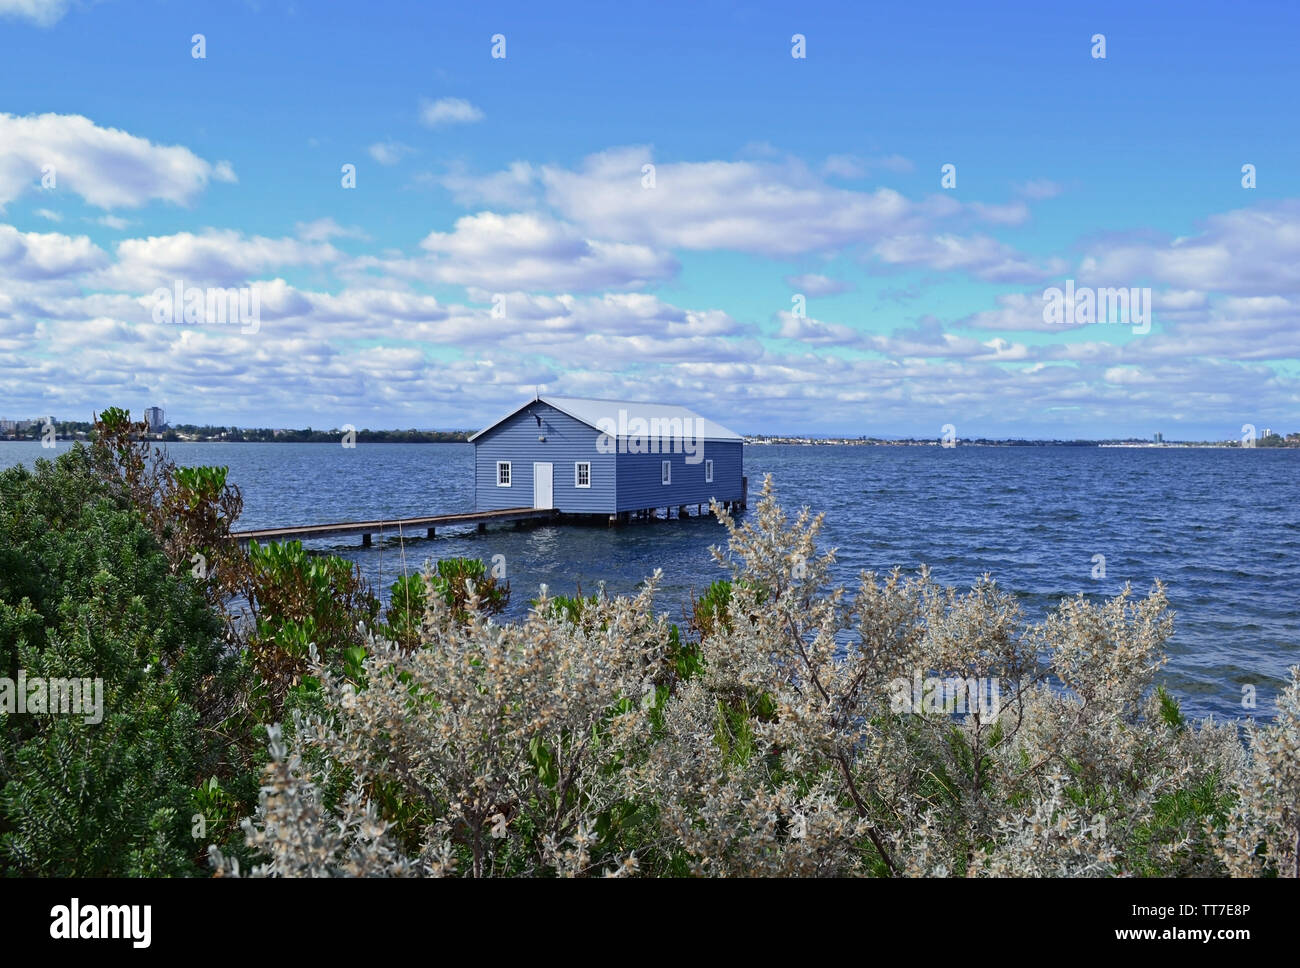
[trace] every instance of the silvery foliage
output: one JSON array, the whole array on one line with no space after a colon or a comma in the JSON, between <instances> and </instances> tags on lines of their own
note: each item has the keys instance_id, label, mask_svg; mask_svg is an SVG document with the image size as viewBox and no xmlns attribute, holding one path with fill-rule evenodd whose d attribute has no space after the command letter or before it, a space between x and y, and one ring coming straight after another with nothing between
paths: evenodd
<instances>
[{"instance_id":1,"label":"silvery foliage","mask_svg":"<svg viewBox=\"0 0 1300 968\"><path fill-rule=\"evenodd\" d=\"M313 670L331 714L301 719L295 732L303 749L323 754L327 771L341 770L354 778L358 789L394 783L408 800L422 804L438 818L428 828L425 848L414 862L422 874L436 875L457 871L457 847L469 856L466 874L489 875L508 858L518 873L592 874L595 818L630 791L618 767L646 745L651 704L624 700L649 694L664 665L670 633L666 617L650 613L657 573L634 599L600 597L575 625L543 599L523 623L498 625L480 611L471 588L468 623L460 623L438 595L430 595L421 630L421 648L406 653L393 643L371 638L363 690L316 663ZM297 792L296 779L275 771L271 781L281 795L269 803L254 846L265 849L266 838L276 838L277 871L291 869L279 854L300 850L300 834L290 844L283 842L298 819L313 821L315 800ZM319 838L306 841L313 854L300 860L298 869L323 870L333 863ZM599 872L616 875L635 871L636 859L629 855ZM386 857L369 841L363 851L380 872ZM652 791L633 783L631 793L649 797Z\"/></svg>"},{"instance_id":2,"label":"silvery foliage","mask_svg":"<svg viewBox=\"0 0 1300 968\"><path fill-rule=\"evenodd\" d=\"M1287 877L1300 877L1300 665L1290 668L1291 682L1278 699L1276 718L1267 725L1249 724L1247 730L1253 755L1247 769L1236 777L1235 786L1239 798L1231 816L1228 832L1218 849L1219 856L1229 873L1235 876L1251 876L1269 873Z\"/></svg>"},{"instance_id":3,"label":"silvery foliage","mask_svg":"<svg viewBox=\"0 0 1300 968\"><path fill-rule=\"evenodd\" d=\"M268 859L247 872L251 877L314 877L411 876L416 867L393 847L386 834L387 825L377 814L374 804L366 801L357 787L350 789L333 815L323 809L319 790L303 767L299 756L288 751L279 725L268 727L270 757L256 821L247 818L243 825L247 844ZM241 877L239 859L224 857L216 846L209 848L209 856L218 876Z\"/></svg>"},{"instance_id":4,"label":"silvery foliage","mask_svg":"<svg viewBox=\"0 0 1300 968\"><path fill-rule=\"evenodd\" d=\"M463 624L432 594L415 652L373 638L362 689L316 665L328 714L299 722L296 742L354 782L336 815L321 810L316 778L282 750L273 757L259 820L248 827L249 843L271 859L260 871L277 874L628 874L679 869L703 875L821 875L1020 876L1295 874L1300 823L1300 667L1273 723L1251 729L1247 752L1233 724L1171 722L1153 689L1173 623L1161 585L1139 601L1129 591L1102 603L1069 598L1041 623L1027 623L1015 601L986 576L965 594L937 585L923 569L917 576L861 574L854 594L830 582L835 551L818 552L822 515L784 515L769 479L743 525L715 504L730 541L713 554L734 576L728 613L700 643L701 672L682 682L672 678L668 620L651 609L658 572L634 598L605 596L572 621L541 602L523 622L498 626L472 606ZM898 708L896 684L935 674L999 682L997 709ZM431 815L418 857L399 857L361 790L393 785ZM612 807L632 802L646 818L633 849L614 857L599 843L598 822ZM1226 823L1168 809L1190 789L1220 790L1229 804Z\"/></svg>"}]
</instances>

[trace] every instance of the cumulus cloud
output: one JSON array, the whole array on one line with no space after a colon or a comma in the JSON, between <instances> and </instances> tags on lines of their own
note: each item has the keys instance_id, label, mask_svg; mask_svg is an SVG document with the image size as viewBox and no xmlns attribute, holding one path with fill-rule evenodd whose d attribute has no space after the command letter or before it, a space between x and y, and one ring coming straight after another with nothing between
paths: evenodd
<instances>
[{"instance_id":1,"label":"cumulus cloud","mask_svg":"<svg viewBox=\"0 0 1300 968\"><path fill-rule=\"evenodd\" d=\"M851 283L819 274L806 273L795 275L786 275L783 280L794 290L810 297L828 296L851 291L855 288Z\"/></svg>"},{"instance_id":2,"label":"cumulus cloud","mask_svg":"<svg viewBox=\"0 0 1300 968\"><path fill-rule=\"evenodd\" d=\"M551 391L613 397L624 395L631 374L642 396L685 401L743 431L820 430L875 434L936 432L954 419L966 435L1005 433L1075 437L1082 419L1122 428L1160 426L1170 437L1186 419L1235 433L1243 421L1241 400L1249 400L1251 416L1293 411L1300 382L1256 363L1127 356L1133 346L1152 347L1156 335L1091 357L1031 362L1019 345L996 337L978 342L945 332L930 319L854 348L798 340L765 349L738 325L731 336L711 332L729 325L719 310L677 308L644 293L543 296L511 292L508 319L492 319L488 306L444 304L428 296L379 288L331 293L299 291L279 280L261 284L266 321L257 335L241 335L236 328L153 326L137 299L52 295L39 306L47 318L33 329L26 296L7 286L0 298L0 345L17 350L0 357L0 394L17 411L73 413L101 404L106 387L181 402L193 418L233 422L314 422L319 414L390 426L479 426L502 410L502 400L524 399L537 384ZM21 283L17 291L34 292L44 283ZM429 354L429 342L450 348Z\"/></svg>"},{"instance_id":3,"label":"cumulus cloud","mask_svg":"<svg viewBox=\"0 0 1300 968\"><path fill-rule=\"evenodd\" d=\"M84 116L51 114L20 116L0 113L0 207L27 191L42 191L42 177L49 172L55 181L50 191L70 191L99 209L138 208L155 199L188 205L213 179L231 181L236 176L228 163L211 164L182 146L162 146L115 128L101 128Z\"/></svg>"},{"instance_id":4,"label":"cumulus cloud","mask_svg":"<svg viewBox=\"0 0 1300 968\"><path fill-rule=\"evenodd\" d=\"M1146 279L1176 287L1239 294L1300 293L1300 200L1289 200L1279 203L1213 215L1204 221L1204 229L1198 235L1171 239L1165 242L1109 240L1091 250L1081 264L1080 273L1091 277L1117 280L1109 285L1138 285Z\"/></svg>"},{"instance_id":5,"label":"cumulus cloud","mask_svg":"<svg viewBox=\"0 0 1300 968\"><path fill-rule=\"evenodd\" d=\"M901 194L887 188L865 193L834 188L800 167L750 161L677 162L656 165L654 188L643 187L643 166L653 163L648 148L628 148L591 155L577 171L547 167L541 173L547 200L563 216L599 236L686 249L725 249L779 256L840 247L879 237L902 228L915 209Z\"/></svg>"},{"instance_id":6,"label":"cumulus cloud","mask_svg":"<svg viewBox=\"0 0 1300 968\"><path fill-rule=\"evenodd\" d=\"M962 318L957 322L960 327L986 330L1015 331L1060 332L1073 326L1046 322L1043 309L1046 304L1042 292L1030 293L1017 292L1000 294L996 298L996 308L978 311Z\"/></svg>"},{"instance_id":7,"label":"cumulus cloud","mask_svg":"<svg viewBox=\"0 0 1300 968\"><path fill-rule=\"evenodd\" d=\"M646 246L622 242L606 242L590 238L573 226L537 214L500 214L485 212L459 218L451 232L432 232L420 243L428 258L358 260L358 266L379 268L407 278L501 291L513 289L536 289L544 291L633 287L672 276L678 268L675 258Z\"/></svg>"},{"instance_id":8,"label":"cumulus cloud","mask_svg":"<svg viewBox=\"0 0 1300 968\"><path fill-rule=\"evenodd\" d=\"M327 243L312 243L297 239L247 236L233 230L208 230L199 234L184 232L173 235L124 240L116 247L117 262L95 280L107 287L123 290L149 290L181 279L188 285L234 286L247 281L251 275L282 266L320 266L338 259L340 253Z\"/></svg>"},{"instance_id":9,"label":"cumulus cloud","mask_svg":"<svg viewBox=\"0 0 1300 968\"><path fill-rule=\"evenodd\" d=\"M912 234L889 237L876 244L872 250L874 255L887 264L912 268L917 267L946 272L965 271L983 280L997 282L1022 282L1050 278L1064 267L1058 261L1046 266L1037 266L1008 246L988 236L961 236L950 234L930 235Z\"/></svg>"},{"instance_id":10,"label":"cumulus cloud","mask_svg":"<svg viewBox=\"0 0 1300 968\"><path fill-rule=\"evenodd\" d=\"M907 333L897 333L887 337L873 337L869 342L872 348L892 358L919 359L940 361L958 359L985 360L1005 362L1020 362L1031 358L1033 354L1027 345L1011 342L1000 337L979 341L949 333L940 333L937 339L929 339L925 334Z\"/></svg>"},{"instance_id":11,"label":"cumulus cloud","mask_svg":"<svg viewBox=\"0 0 1300 968\"><path fill-rule=\"evenodd\" d=\"M390 166L396 165L406 156L415 150L411 147L400 142L391 140L371 144L367 150L371 157L381 165Z\"/></svg>"},{"instance_id":12,"label":"cumulus cloud","mask_svg":"<svg viewBox=\"0 0 1300 968\"><path fill-rule=\"evenodd\" d=\"M333 217L324 217L308 222L298 222L295 226L297 237L307 242L326 242L332 238L338 237L365 240L369 238L368 234L358 227L342 227Z\"/></svg>"},{"instance_id":13,"label":"cumulus cloud","mask_svg":"<svg viewBox=\"0 0 1300 968\"><path fill-rule=\"evenodd\" d=\"M449 191L458 204L469 206L483 205L521 207L529 205L535 197L540 172L527 162L517 160L504 170L483 176L476 176L468 173L463 165L455 165L441 175L424 175L418 180L439 185Z\"/></svg>"},{"instance_id":14,"label":"cumulus cloud","mask_svg":"<svg viewBox=\"0 0 1300 968\"><path fill-rule=\"evenodd\" d=\"M846 178L860 178L867 174L866 165L859 159L850 155L837 154L828 156L822 166L822 172L828 176Z\"/></svg>"},{"instance_id":15,"label":"cumulus cloud","mask_svg":"<svg viewBox=\"0 0 1300 968\"><path fill-rule=\"evenodd\" d=\"M488 204L536 209L543 203L564 219L599 237L662 247L701 250L725 249L776 257L867 245L891 236L924 232L943 221L956 219L1000 225L1019 225L1030 217L1027 205L1019 200L1004 204L962 203L943 193L912 202L893 189L851 190L826 183L825 174L847 177L868 171L868 164L903 169L907 161L896 156L862 160L848 156L830 156L819 174L793 157L773 160L774 150L756 160L655 163L650 148L636 145L593 154L574 169L515 162L505 170L482 175L468 174L461 165L441 175L426 175L423 180L446 187L461 204Z\"/></svg>"},{"instance_id":16,"label":"cumulus cloud","mask_svg":"<svg viewBox=\"0 0 1300 968\"><path fill-rule=\"evenodd\" d=\"M862 342L862 335L850 327L841 324L824 322L809 317L796 315L788 311L779 311L774 317L780 324L776 334L778 338L798 341L811 345L854 345Z\"/></svg>"},{"instance_id":17,"label":"cumulus cloud","mask_svg":"<svg viewBox=\"0 0 1300 968\"><path fill-rule=\"evenodd\" d=\"M654 163L649 149L623 149L588 158L570 170L521 161L481 177L456 166L423 177L471 208L472 215L433 225L418 247L342 254L330 244L340 238L366 238L330 217L297 223L290 237L260 237L225 228L123 240L106 252L84 237L0 227L0 396L19 408L82 412L102 403L106 388L135 387L159 399L184 400L197 419L235 420L229 400L256 395L258 412L283 421L317 408L347 413L354 422L473 425L501 410L501 402L550 383L554 392L618 396L635 380L640 394L693 402L743 428L903 433L956 420L965 436L984 421L1019 433L1076 436L1080 420L1105 428L1131 419L1172 429L1182 414L1206 424L1294 412L1300 389L1289 363L1300 357L1300 203L1275 203L1210 217L1190 237L1162 239L1150 235L1087 239L1073 265L1048 255L1029 256L998 238L996 227L1023 223L1030 203L1055 193L1055 183L1019 185L1011 203L960 201L945 192L912 200L885 189L853 192L826 181L884 169L878 159L836 156L810 168L771 151L744 161L702 161L658 164L653 188L642 187L642 165ZM678 274L675 250L728 250L764 257L748 263L758 285L777 279L811 299L851 291L849 281L804 269L855 264L817 257L843 248L872 271L953 275L1023 289L980 298L947 323L926 315L885 330L876 316L835 320L778 313L769 321L731 317L722 307L685 307L648 288ZM189 285L255 285L261 297L263 325L256 335L235 328L160 326L152 322L147 293L182 278ZM1123 327L1064 327L1043 322L1042 286L1152 285L1156 325L1137 338ZM142 164L137 181L115 189L143 202L192 200L206 182L234 176L182 149L169 149L86 122L94 139L122 142L156 162L155 153L177 150L191 157L189 184L164 164ZM10 141L0 142L0 199L37 188L40 169ZM325 270L329 282L308 290L288 269ZM78 191L58 168L58 190ZM494 297L504 295L504 316L492 312ZM115 213L92 221L124 227Z\"/></svg>"},{"instance_id":18,"label":"cumulus cloud","mask_svg":"<svg viewBox=\"0 0 1300 968\"><path fill-rule=\"evenodd\" d=\"M68 0L0 0L0 17L26 20L38 26L48 27L58 22L66 14L69 4Z\"/></svg>"},{"instance_id":19,"label":"cumulus cloud","mask_svg":"<svg viewBox=\"0 0 1300 968\"><path fill-rule=\"evenodd\" d=\"M31 280L49 280L79 275L107 263L107 255L85 236L73 237L57 233L24 233L8 225L0 225L0 278Z\"/></svg>"},{"instance_id":20,"label":"cumulus cloud","mask_svg":"<svg viewBox=\"0 0 1300 968\"><path fill-rule=\"evenodd\" d=\"M472 123L484 119L483 111L465 99L453 97L446 97L436 100L423 99L420 106L420 121L430 127L456 123Z\"/></svg>"}]
</instances>

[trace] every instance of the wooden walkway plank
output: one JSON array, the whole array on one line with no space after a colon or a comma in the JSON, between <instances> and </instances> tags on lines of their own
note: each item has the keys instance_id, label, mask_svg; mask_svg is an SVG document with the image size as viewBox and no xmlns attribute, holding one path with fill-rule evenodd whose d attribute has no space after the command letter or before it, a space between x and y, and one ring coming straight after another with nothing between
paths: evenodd
<instances>
[{"instance_id":1,"label":"wooden walkway plank","mask_svg":"<svg viewBox=\"0 0 1300 968\"><path fill-rule=\"evenodd\" d=\"M530 520L546 520L556 516L553 510L530 508L509 509L460 513L387 520L319 524L289 527L247 530L232 532L231 536L241 543L319 538L343 535L362 535L364 544L369 544L369 536L374 533L405 532L409 529L425 528L430 538L438 527L462 524L476 524L481 532L488 523Z\"/></svg>"}]
</instances>

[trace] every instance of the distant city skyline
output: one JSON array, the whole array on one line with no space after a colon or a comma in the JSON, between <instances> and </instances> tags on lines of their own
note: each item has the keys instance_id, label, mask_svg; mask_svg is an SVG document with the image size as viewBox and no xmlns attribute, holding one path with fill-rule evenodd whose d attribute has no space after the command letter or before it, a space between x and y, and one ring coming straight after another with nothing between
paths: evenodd
<instances>
[{"instance_id":1,"label":"distant city skyline","mask_svg":"<svg viewBox=\"0 0 1300 968\"><path fill-rule=\"evenodd\" d=\"M1239 440L1245 427L1300 428L1300 134L1293 125L1298 9L1282 3L1203 3L1170 12L1101 2L1082 12L1024 3L893 8L884 19L855 4L542 8L524 3L447 8L380 1L361 7L0 0L0 389L0 412L30 415L160 406L174 421L245 427L479 428L533 391L678 403L749 433L918 437L1076 439Z\"/></svg>"}]
</instances>

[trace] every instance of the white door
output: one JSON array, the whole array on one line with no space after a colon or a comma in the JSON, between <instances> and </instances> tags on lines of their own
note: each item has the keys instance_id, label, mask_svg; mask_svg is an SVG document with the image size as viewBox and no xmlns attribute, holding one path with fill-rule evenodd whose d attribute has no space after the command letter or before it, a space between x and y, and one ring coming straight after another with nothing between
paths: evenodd
<instances>
[{"instance_id":1,"label":"white door","mask_svg":"<svg viewBox=\"0 0 1300 968\"><path fill-rule=\"evenodd\" d=\"M553 463L533 463L534 491L534 508L543 509L553 509Z\"/></svg>"}]
</instances>

